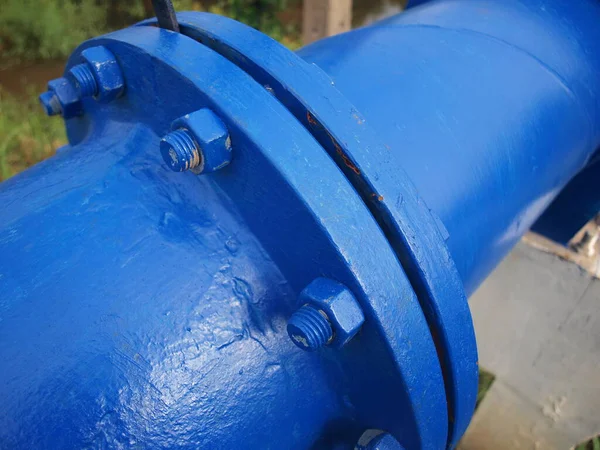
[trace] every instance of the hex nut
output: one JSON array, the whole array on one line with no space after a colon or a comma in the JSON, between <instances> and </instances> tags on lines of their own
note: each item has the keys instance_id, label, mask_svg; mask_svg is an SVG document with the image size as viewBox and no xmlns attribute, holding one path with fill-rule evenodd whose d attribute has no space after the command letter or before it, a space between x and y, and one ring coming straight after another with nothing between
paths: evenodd
<instances>
[{"instance_id":1,"label":"hex nut","mask_svg":"<svg viewBox=\"0 0 600 450\"><path fill-rule=\"evenodd\" d=\"M62 76L61 78L51 80L48 84L48 91L54 94L60 106L61 113L64 118L67 119L77 116L79 116L83 114L82 104L77 91L71 82Z\"/></svg>"},{"instance_id":2,"label":"hex nut","mask_svg":"<svg viewBox=\"0 0 600 450\"><path fill-rule=\"evenodd\" d=\"M172 130L187 130L190 134L197 145L200 153L200 163L190 170L197 174L217 171L230 163L232 158L232 147L229 133L225 125L217 115L209 109L204 108L186 115L174 121L171 127Z\"/></svg>"},{"instance_id":3,"label":"hex nut","mask_svg":"<svg viewBox=\"0 0 600 450\"><path fill-rule=\"evenodd\" d=\"M125 81L121 69L117 60L112 52L102 46L98 46L85 49L81 53L81 57L90 70L97 84L97 93L95 97L98 101L105 102L109 102L117 98L123 94L125 89Z\"/></svg>"},{"instance_id":4,"label":"hex nut","mask_svg":"<svg viewBox=\"0 0 600 450\"><path fill-rule=\"evenodd\" d=\"M300 305L309 304L324 312L332 326L334 333L333 339L328 345L335 348L340 348L353 338L360 329L364 321L364 315L360 306L352 293L342 284L330 279L324 278L317 278L310 283L300 294L298 300Z\"/></svg>"}]
</instances>

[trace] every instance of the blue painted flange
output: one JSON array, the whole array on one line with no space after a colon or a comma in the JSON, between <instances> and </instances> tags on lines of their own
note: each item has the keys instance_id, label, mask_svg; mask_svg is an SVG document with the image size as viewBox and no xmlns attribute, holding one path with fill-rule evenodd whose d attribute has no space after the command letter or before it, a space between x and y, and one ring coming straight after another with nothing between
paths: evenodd
<instances>
[{"instance_id":1,"label":"blue painted flange","mask_svg":"<svg viewBox=\"0 0 600 450\"><path fill-rule=\"evenodd\" d=\"M336 88L326 74L262 33L228 18L209 14L183 13L178 15L182 33L195 39L226 57L248 73L259 83L269 89L275 96L311 133L335 161L357 190L377 220L402 264L420 301L436 344L444 375L450 420L448 446L453 447L465 431L473 414L477 391L478 374L476 342L469 309L461 281L445 242L447 234L442 223L427 206L404 171L396 164L386 164L390 159L390 149L369 126L362 115Z\"/></svg>"},{"instance_id":2,"label":"blue painted flange","mask_svg":"<svg viewBox=\"0 0 600 450\"><path fill-rule=\"evenodd\" d=\"M83 99L84 116L67 120L70 148L1 185L3 234L0 238L0 251L13 259L0 261L2 293L10 293L0 324L0 358L12 362L0 375L0 441L13 448L109 446L142 444L147 447L210 448L327 448L342 441L350 448L365 428L389 429L406 448L440 448L446 444L448 419L442 374L432 338L413 289L379 227L356 192L315 139L278 100L242 70L212 50L183 35L151 27L137 27L87 42L71 57L67 69L80 62L81 50L102 44L118 58L127 86L127 95L108 104ZM358 334L342 349L325 349L311 354L298 350L287 337L285 321L293 313L297 294L316 277L332 278L348 287L361 305L366 321ZM230 132L233 162L219 171L202 176L171 172L160 160L159 141L175 119L204 107L216 112Z\"/></svg>"}]
</instances>

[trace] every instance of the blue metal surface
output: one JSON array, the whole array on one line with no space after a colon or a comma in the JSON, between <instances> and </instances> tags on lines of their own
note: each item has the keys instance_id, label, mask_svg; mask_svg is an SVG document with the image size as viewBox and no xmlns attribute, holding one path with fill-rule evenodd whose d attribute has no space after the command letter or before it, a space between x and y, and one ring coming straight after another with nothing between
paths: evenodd
<instances>
[{"instance_id":1,"label":"blue metal surface","mask_svg":"<svg viewBox=\"0 0 600 450\"><path fill-rule=\"evenodd\" d=\"M593 160L566 186L533 225L532 230L562 244L566 245L585 224L600 212L600 165L600 153L597 153Z\"/></svg>"},{"instance_id":2,"label":"blue metal surface","mask_svg":"<svg viewBox=\"0 0 600 450\"><path fill-rule=\"evenodd\" d=\"M1 373L1 444L15 448L139 445L169 448L237 448L242 441L249 448L328 448L340 442L350 449L365 428L388 429L410 448L441 448L446 444L447 422L444 385L434 343L414 292L379 227L344 176L305 128L266 90L226 59L185 36L151 27L125 30L83 46L105 45L119 58L128 87L126 95L109 104L83 99L85 115L66 121L71 145L52 158L1 185L1 253L12 257L0 259L3 317L0 323L0 357L14 362ZM359 334L342 349L309 353L298 350L288 339L284 324L295 308L297 294L313 279L322 276L337 280L352 290L367 318ZM230 131L235 161L221 171L201 176L171 172L161 161L157 145L174 119L205 106L216 112ZM177 87L179 101L174 103L172 87ZM68 66L79 62L76 53Z\"/></svg>"},{"instance_id":3,"label":"blue metal surface","mask_svg":"<svg viewBox=\"0 0 600 450\"><path fill-rule=\"evenodd\" d=\"M227 18L195 13L178 14L181 34L157 28L152 21L84 43L72 56L64 73L91 61L85 56L101 47L110 53L110 75L94 88L80 66L40 98L47 112L64 114L70 143L52 158L0 185L0 359L12 362L0 371L0 448L278 448L349 449L359 445L421 449L453 448L471 419L477 384L477 353L465 291L469 295L572 177L586 165L600 142L599 5L589 0L471 1L441 0L418 6L384 22L313 44L295 54L258 32ZM325 278L338 287L354 309L303 312L289 323L320 349L302 352L287 337L286 322L307 300L305 287ZM177 152L177 168L190 168L203 147L232 150L232 163L202 175L169 171L158 150L163 137L163 155ZM109 97L84 95L113 83L128 87ZM329 297L320 290L308 297L317 302ZM340 338L346 345L323 345ZM364 430L378 430L364 441Z\"/></svg>"},{"instance_id":4,"label":"blue metal surface","mask_svg":"<svg viewBox=\"0 0 600 450\"><path fill-rule=\"evenodd\" d=\"M597 44L600 40L600 3L594 0L511 0L442 0L430 2L365 28L321 41L300 50L299 55L322 68L392 149L389 163L391 168L402 167L407 171L422 197L439 216L449 233L448 245L469 296L565 185L585 164L600 142L600 55Z\"/></svg>"},{"instance_id":5,"label":"blue metal surface","mask_svg":"<svg viewBox=\"0 0 600 450\"><path fill-rule=\"evenodd\" d=\"M316 66L310 65L278 43L257 31L230 19L209 14L182 13L178 17L182 33L194 38L226 57L248 73L259 83L264 86L303 123L352 182L391 243L409 278L424 311L441 361L448 405L449 429L448 444L453 447L468 425L475 405L478 378L476 345L471 319L462 284L444 241L448 237L444 226L419 195L408 176L391 156L390 146L383 143L358 110L336 89L331 80Z\"/></svg>"}]
</instances>

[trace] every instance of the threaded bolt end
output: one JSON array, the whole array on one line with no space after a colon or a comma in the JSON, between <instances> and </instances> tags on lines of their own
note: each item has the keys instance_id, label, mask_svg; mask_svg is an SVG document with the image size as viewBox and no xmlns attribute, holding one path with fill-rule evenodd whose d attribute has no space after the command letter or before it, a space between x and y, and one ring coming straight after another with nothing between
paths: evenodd
<instances>
[{"instance_id":1,"label":"threaded bolt end","mask_svg":"<svg viewBox=\"0 0 600 450\"><path fill-rule=\"evenodd\" d=\"M76 83L77 88L81 98L84 98L98 95L98 85L96 80L89 66L85 63L74 66L69 71Z\"/></svg>"},{"instance_id":2,"label":"threaded bolt end","mask_svg":"<svg viewBox=\"0 0 600 450\"><path fill-rule=\"evenodd\" d=\"M61 114L62 110L60 103L55 93L51 91L47 91L39 96L39 100L47 115L50 116Z\"/></svg>"},{"instance_id":3,"label":"threaded bolt end","mask_svg":"<svg viewBox=\"0 0 600 450\"><path fill-rule=\"evenodd\" d=\"M189 132L185 129L179 129L169 133L161 140L160 149L162 156L165 162L173 171L182 172L199 166L201 162L201 156L197 145Z\"/></svg>"},{"instance_id":4,"label":"threaded bolt end","mask_svg":"<svg viewBox=\"0 0 600 450\"><path fill-rule=\"evenodd\" d=\"M313 351L325 345L333 339L333 331L330 323L325 313L319 310L310 304L306 304L296 311L291 317L288 322L287 328L288 334L294 343L300 348L307 351Z\"/></svg>"}]
</instances>

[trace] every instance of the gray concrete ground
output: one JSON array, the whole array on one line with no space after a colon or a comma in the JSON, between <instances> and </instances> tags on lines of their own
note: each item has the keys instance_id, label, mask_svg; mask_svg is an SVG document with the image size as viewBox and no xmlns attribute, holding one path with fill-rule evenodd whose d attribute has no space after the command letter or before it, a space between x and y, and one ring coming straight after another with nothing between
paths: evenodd
<instances>
[{"instance_id":1,"label":"gray concrete ground","mask_svg":"<svg viewBox=\"0 0 600 450\"><path fill-rule=\"evenodd\" d=\"M496 375L496 379L475 415L471 425L459 446L459 450L486 450L523 449L566 450L585 438L600 432L600 281L574 263L521 242L485 282L470 300L478 342L480 365Z\"/></svg>"}]
</instances>

